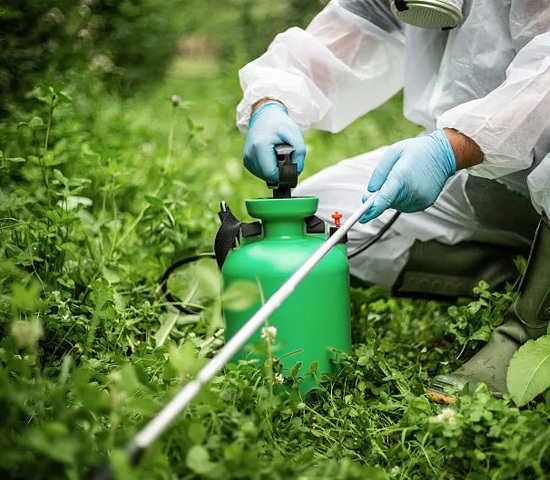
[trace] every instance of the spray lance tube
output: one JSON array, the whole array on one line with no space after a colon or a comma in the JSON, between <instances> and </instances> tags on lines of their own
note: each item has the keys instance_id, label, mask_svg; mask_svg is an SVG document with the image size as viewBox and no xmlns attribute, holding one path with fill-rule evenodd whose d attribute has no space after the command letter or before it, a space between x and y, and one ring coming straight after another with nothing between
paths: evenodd
<instances>
[{"instance_id":1,"label":"spray lance tube","mask_svg":"<svg viewBox=\"0 0 550 480\"><path fill-rule=\"evenodd\" d=\"M318 264L343 238L364 213L371 207L375 200L375 193L364 203L325 241L321 245L239 330L210 361L207 365L200 370L196 378L185 385L179 392L128 444L125 449L133 464L137 463L145 450L168 428L173 421L193 400L200 392L202 387L214 377L235 355L264 323L283 303ZM112 471L110 465L106 465L94 475L94 480L105 480L112 477Z\"/></svg>"}]
</instances>

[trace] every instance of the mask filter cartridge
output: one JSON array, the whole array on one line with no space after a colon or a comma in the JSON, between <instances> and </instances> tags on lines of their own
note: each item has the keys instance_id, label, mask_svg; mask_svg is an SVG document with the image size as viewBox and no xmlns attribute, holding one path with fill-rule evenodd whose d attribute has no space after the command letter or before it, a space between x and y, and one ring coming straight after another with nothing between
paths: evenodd
<instances>
[{"instance_id":1,"label":"mask filter cartridge","mask_svg":"<svg viewBox=\"0 0 550 480\"><path fill-rule=\"evenodd\" d=\"M422 28L448 30L456 27L462 21L463 17L462 12L463 0L392 0L391 7L394 14L403 22L410 25Z\"/></svg>"}]
</instances>

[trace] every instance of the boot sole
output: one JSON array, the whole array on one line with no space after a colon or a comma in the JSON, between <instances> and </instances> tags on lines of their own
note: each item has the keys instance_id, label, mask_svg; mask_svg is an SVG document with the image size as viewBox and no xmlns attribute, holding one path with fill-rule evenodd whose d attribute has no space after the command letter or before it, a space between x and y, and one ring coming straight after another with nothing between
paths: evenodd
<instances>
[{"instance_id":1,"label":"boot sole","mask_svg":"<svg viewBox=\"0 0 550 480\"><path fill-rule=\"evenodd\" d=\"M436 403L445 405L449 405L453 404L457 400L454 396L434 391L435 390L426 389L426 394L430 399Z\"/></svg>"}]
</instances>

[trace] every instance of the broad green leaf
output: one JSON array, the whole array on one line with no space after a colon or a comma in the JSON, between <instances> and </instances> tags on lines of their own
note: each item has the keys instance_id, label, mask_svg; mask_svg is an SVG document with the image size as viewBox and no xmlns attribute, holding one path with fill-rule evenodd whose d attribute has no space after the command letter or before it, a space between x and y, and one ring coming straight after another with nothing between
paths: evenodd
<instances>
[{"instance_id":1,"label":"broad green leaf","mask_svg":"<svg viewBox=\"0 0 550 480\"><path fill-rule=\"evenodd\" d=\"M52 152L49 152L44 156L43 161L45 165L49 167L58 165L62 164L66 162L66 160L62 158L56 158Z\"/></svg>"},{"instance_id":2,"label":"broad green leaf","mask_svg":"<svg viewBox=\"0 0 550 480\"><path fill-rule=\"evenodd\" d=\"M491 333L491 328L487 325L485 325L480 328L474 332L470 338L470 340L475 340L488 341Z\"/></svg>"},{"instance_id":3,"label":"broad green leaf","mask_svg":"<svg viewBox=\"0 0 550 480\"><path fill-rule=\"evenodd\" d=\"M42 289L39 284L34 282L29 285L24 285L17 283L13 284L11 288L11 293L12 293L10 301L12 307L20 311L33 311L37 306L37 300Z\"/></svg>"},{"instance_id":4,"label":"broad green leaf","mask_svg":"<svg viewBox=\"0 0 550 480\"><path fill-rule=\"evenodd\" d=\"M525 405L532 400L538 395L550 388L550 336L544 336L534 341L529 341L521 347L514 355L510 363L507 376L507 382L509 391L516 405L521 406Z\"/></svg>"},{"instance_id":5,"label":"broad green leaf","mask_svg":"<svg viewBox=\"0 0 550 480\"><path fill-rule=\"evenodd\" d=\"M58 380L59 384L64 385L65 385L69 376L70 371L72 363L72 356L69 354L63 358Z\"/></svg>"},{"instance_id":6,"label":"broad green leaf","mask_svg":"<svg viewBox=\"0 0 550 480\"><path fill-rule=\"evenodd\" d=\"M134 478L130 463L130 461L127 453L120 449L114 449L110 455L110 462L113 469L115 473L117 480L130 480Z\"/></svg>"},{"instance_id":7,"label":"broad green leaf","mask_svg":"<svg viewBox=\"0 0 550 480\"><path fill-rule=\"evenodd\" d=\"M219 298L221 290L221 275L215 262L211 261L201 261L197 266L197 277L199 284L200 291L206 296L212 298Z\"/></svg>"},{"instance_id":8,"label":"broad green leaf","mask_svg":"<svg viewBox=\"0 0 550 480\"><path fill-rule=\"evenodd\" d=\"M362 471L362 473L364 477L363 478L371 480L389 480L390 476L381 468L377 467L368 467Z\"/></svg>"},{"instance_id":9,"label":"broad green leaf","mask_svg":"<svg viewBox=\"0 0 550 480\"><path fill-rule=\"evenodd\" d=\"M515 265L518 270L520 275L523 275L527 267L527 261L523 256L519 256L514 259L514 261Z\"/></svg>"},{"instance_id":10,"label":"broad green leaf","mask_svg":"<svg viewBox=\"0 0 550 480\"><path fill-rule=\"evenodd\" d=\"M188 340L182 345L178 347L174 345L170 345L169 350L169 361L179 374L183 376L187 374L195 374L200 369L201 363L198 357L197 349L192 342Z\"/></svg>"},{"instance_id":11,"label":"broad green leaf","mask_svg":"<svg viewBox=\"0 0 550 480\"><path fill-rule=\"evenodd\" d=\"M111 377L114 381L117 392L124 392L128 395L132 395L134 394L143 388L143 386L138 377L134 366L130 364L125 364L120 369L115 371L111 373Z\"/></svg>"},{"instance_id":12,"label":"broad green leaf","mask_svg":"<svg viewBox=\"0 0 550 480\"><path fill-rule=\"evenodd\" d=\"M229 310L240 311L246 310L252 306L258 300L258 293L256 284L250 281L244 280L239 280L232 283L225 291L222 296L223 307Z\"/></svg>"},{"instance_id":13,"label":"broad green leaf","mask_svg":"<svg viewBox=\"0 0 550 480\"><path fill-rule=\"evenodd\" d=\"M315 361L314 361L310 363L309 372L315 375L318 370L319 366L319 362Z\"/></svg>"},{"instance_id":14,"label":"broad green leaf","mask_svg":"<svg viewBox=\"0 0 550 480\"><path fill-rule=\"evenodd\" d=\"M162 200L156 197L148 195L145 195L144 197L149 204L156 207L162 208L164 204Z\"/></svg>"},{"instance_id":15,"label":"broad green leaf","mask_svg":"<svg viewBox=\"0 0 550 480\"><path fill-rule=\"evenodd\" d=\"M60 100L66 103L71 103L73 102L73 98L69 95L62 91L58 93L58 96Z\"/></svg>"},{"instance_id":16,"label":"broad green leaf","mask_svg":"<svg viewBox=\"0 0 550 480\"><path fill-rule=\"evenodd\" d=\"M224 458L232 462L240 462L244 455L246 455L245 446L240 441L235 441L228 445L224 446Z\"/></svg>"},{"instance_id":17,"label":"broad green leaf","mask_svg":"<svg viewBox=\"0 0 550 480\"><path fill-rule=\"evenodd\" d=\"M165 342L178 319L179 315L175 313L171 312L163 315L160 317L161 326L154 336L156 343L157 347L162 346Z\"/></svg>"},{"instance_id":18,"label":"broad green leaf","mask_svg":"<svg viewBox=\"0 0 550 480\"><path fill-rule=\"evenodd\" d=\"M57 180L62 184L67 184L68 182L68 178L64 176L62 172L58 169L54 169L53 174L55 179Z\"/></svg>"},{"instance_id":19,"label":"broad green leaf","mask_svg":"<svg viewBox=\"0 0 550 480\"><path fill-rule=\"evenodd\" d=\"M192 421L187 428L187 432L190 439L194 444L202 444L206 440L207 436L207 432L204 426L200 422L196 421Z\"/></svg>"},{"instance_id":20,"label":"broad green leaf","mask_svg":"<svg viewBox=\"0 0 550 480\"><path fill-rule=\"evenodd\" d=\"M67 426L59 422L48 422L35 429L27 429L24 435L25 444L30 450L34 450L51 459L66 464L74 464L79 444L70 437Z\"/></svg>"},{"instance_id":21,"label":"broad green leaf","mask_svg":"<svg viewBox=\"0 0 550 480\"><path fill-rule=\"evenodd\" d=\"M104 278L111 284L115 284L121 282L121 277L120 273L116 270L108 267L103 267L103 270L102 270ZM87 199L84 197L78 197L70 196L72 203L87 205L91 205L93 203L91 199ZM75 208L75 205L71 205L71 207Z\"/></svg>"},{"instance_id":22,"label":"broad green leaf","mask_svg":"<svg viewBox=\"0 0 550 480\"><path fill-rule=\"evenodd\" d=\"M203 475L208 473L211 469L212 465L209 459L209 455L207 450L204 446L196 445L191 447L187 454L186 463L187 467L193 471L199 474Z\"/></svg>"},{"instance_id":23,"label":"broad green leaf","mask_svg":"<svg viewBox=\"0 0 550 480\"><path fill-rule=\"evenodd\" d=\"M221 312L221 306L219 301L216 301L204 314L208 326L207 335L213 335L218 329L223 328L224 324Z\"/></svg>"},{"instance_id":24,"label":"broad green leaf","mask_svg":"<svg viewBox=\"0 0 550 480\"><path fill-rule=\"evenodd\" d=\"M41 117L35 116L30 120L29 125L32 129L36 129L41 127L45 124L44 123Z\"/></svg>"},{"instance_id":25,"label":"broad green leaf","mask_svg":"<svg viewBox=\"0 0 550 480\"><path fill-rule=\"evenodd\" d=\"M303 363L304 362L298 361L292 369L291 372L291 377L295 377L298 375Z\"/></svg>"},{"instance_id":26,"label":"broad green leaf","mask_svg":"<svg viewBox=\"0 0 550 480\"><path fill-rule=\"evenodd\" d=\"M52 85L52 89L55 94L59 93L63 90L64 86L63 82L59 81L57 81Z\"/></svg>"}]
</instances>

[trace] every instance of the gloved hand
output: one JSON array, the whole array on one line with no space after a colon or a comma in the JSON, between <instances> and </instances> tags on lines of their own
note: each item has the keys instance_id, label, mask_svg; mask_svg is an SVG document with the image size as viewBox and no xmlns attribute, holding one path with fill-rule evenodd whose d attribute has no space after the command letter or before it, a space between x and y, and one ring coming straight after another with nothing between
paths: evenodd
<instances>
[{"instance_id":1,"label":"gloved hand","mask_svg":"<svg viewBox=\"0 0 550 480\"><path fill-rule=\"evenodd\" d=\"M291 157L292 161L297 164L298 175L303 171L306 149L303 136L297 124L291 119L285 106L278 102L268 102L256 109L252 115L249 124L249 128L244 148L243 158L245 167L253 174L269 182L278 182L278 170L276 156L274 150L274 145L285 143L294 147L295 151Z\"/></svg>"},{"instance_id":2,"label":"gloved hand","mask_svg":"<svg viewBox=\"0 0 550 480\"><path fill-rule=\"evenodd\" d=\"M442 190L448 178L456 172L456 162L453 149L442 129L424 136L401 141L389 147L380 160L368 184L368 192L379 192L374 203L360 219L359 223L365 223L375 218L390 207L403 212L414 212L426 209L435 202ZM370 197L371 193L363 196L363 203Z\"/></svg>"}]
</instances>

